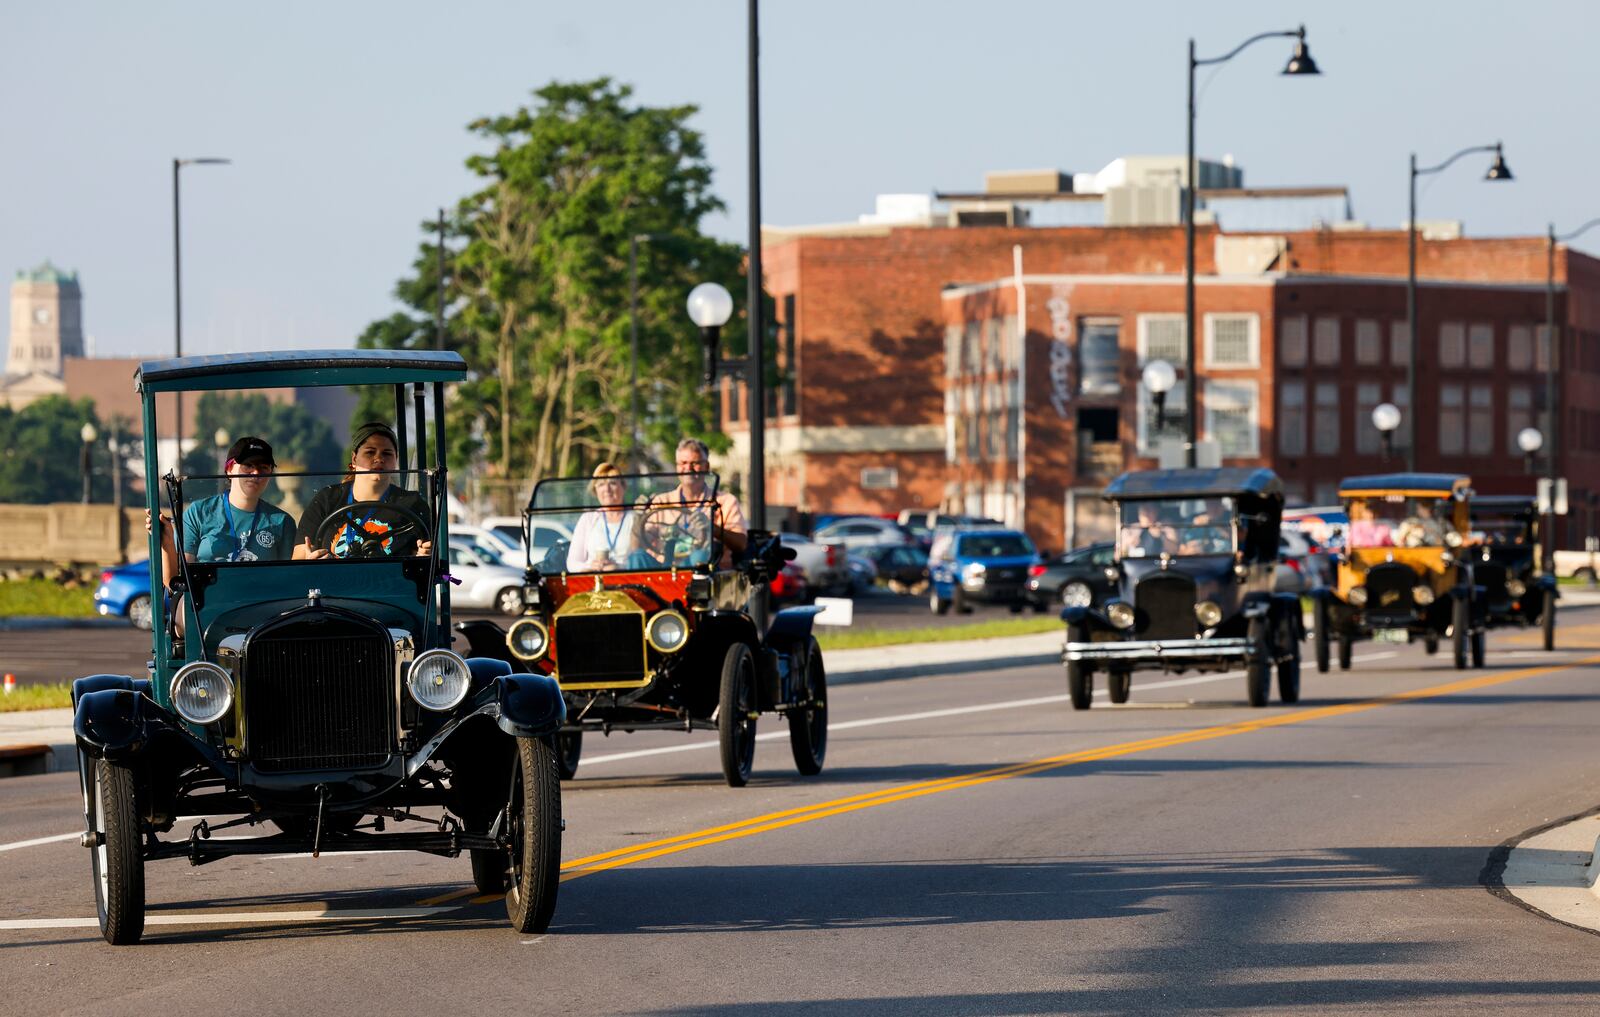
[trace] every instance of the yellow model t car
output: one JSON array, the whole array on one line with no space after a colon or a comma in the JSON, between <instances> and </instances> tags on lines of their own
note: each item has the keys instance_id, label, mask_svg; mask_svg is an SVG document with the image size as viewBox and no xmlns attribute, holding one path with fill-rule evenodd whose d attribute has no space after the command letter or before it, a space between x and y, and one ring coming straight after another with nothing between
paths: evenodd
<instances>
[{"instance_id":1,"label":"yellow model t car","mask_svg":"<svg viewBox=\"0 0 1600 1017\"><path fill-rule=\"evenodd\" d=\"M1349 516L1344 553L1340 556L1335 586L1314 589L1315 649L1319 672L1327 672L1335 645L1341 670L1350 667L1352 644L1359 639L1406 644L1420 637L1429 653L1436 652L1441 638L1451 638L1456 668L1483 667L1485 622L1482 599L1476 596L1469 553L1471 479L1462 475L1411 473L1346 478L1338 492Z\"/></svg>"}]
</instances>

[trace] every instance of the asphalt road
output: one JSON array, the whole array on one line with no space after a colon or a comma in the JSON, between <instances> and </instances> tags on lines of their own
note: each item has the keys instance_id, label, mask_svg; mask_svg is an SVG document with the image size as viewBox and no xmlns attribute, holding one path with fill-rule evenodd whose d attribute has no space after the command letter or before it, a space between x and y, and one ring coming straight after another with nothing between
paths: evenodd
<instances>
[{"instance_id":1,"label":"asphalt road","mask_svg":"<svg viewBox=\"0 0 1600 1017\"><path fill-rule=\"evenodd\" d=\"M85 675L105 673L143 675L150 652L150 634L123 624L113 622L88 628L0 630L0 672L14 673L20 685L68 681ZM925 598L901 596L884 591L873 591L855 599L855 627L894 629L962 624L1010 616L1004 607L978 606L972 615L935 616L930 612ZM505 617L493 613L453 612L453 619L484 618L505 622Z\"/></svg>"},{"instance_id":2,"label":"asphalt road","mask_svg":"<svg viewBox=\"0 0 1600 1017\"><path fill-rule=\"evenodd\" d=\"M1072 712L1057 666L835 686L828 768L816 779L795 776L783 735L768 721L749 788L723 787L708 736L655 733L589 740L578 779L564 787L566 876L550 934L523 938L507 928L501 903L473 899L466 860L390 855L229 859L196 869L172 860L148 866L151 922L144 945L112 949L98 938L72 774L0 780L0 1013L167 1014L226 1008L230 1012L475 1012L703 1014L1306 1013L1595 1012L1597 940L1491 895L1478 881L1492 850L1507 838L1600 801L1599 610L1563 612L1563 650L1546 655L1526 633L1492 637L1487 670L1461 673L1417 648L1359 645L1355 671L1320 676L1308 668L1301 705L1248 709L1241 677L1137 675L1132 705Z\"/></svg>"}]
</instances>

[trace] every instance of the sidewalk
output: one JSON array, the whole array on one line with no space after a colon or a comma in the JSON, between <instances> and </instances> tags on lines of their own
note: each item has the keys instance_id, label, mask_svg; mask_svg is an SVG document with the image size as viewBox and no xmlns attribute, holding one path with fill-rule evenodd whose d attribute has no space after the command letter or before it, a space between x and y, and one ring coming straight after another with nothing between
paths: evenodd
<instances>
[{"instance_id":1,"label":"sidewalk","mask_svg":"<svg viewBox=\"0 0 1600 1017\"><path fill-rule=\"evenodd\" d=\"M1516 843L1505 845L1492 857L1485 881L1495 895L1506 897L1539 914L1579 928L1600 932L1600 866L1595 860L1600 844L1600 809L1538 829Z\"/></svg>"}]
</instances>

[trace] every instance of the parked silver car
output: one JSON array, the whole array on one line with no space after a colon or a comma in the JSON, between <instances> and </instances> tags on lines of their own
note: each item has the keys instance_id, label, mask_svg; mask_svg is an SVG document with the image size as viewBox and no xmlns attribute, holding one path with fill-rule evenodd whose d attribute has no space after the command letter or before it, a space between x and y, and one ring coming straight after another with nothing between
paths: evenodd
<instances>
[{"instance_id":1,"label":"parked silver car","mask_svg":"<svg viewBox=\"0 0 1600 1017\"><path fill-rule=\"evenodd\" d=\"M903 545L916 543L916 538L908 529L893 521L875 517L861 516L835 520L816 530L812 538L820 543L840 544L851 549L888 544Z\"/></svg>"},{"instance_id":2,"label":"parked silver car","mask_svg":"<svg viewBox=\"0 0 1600 1017\"><path fill-rule=\"evenodd\" d=\"M522 570L504 566L487 551L469 542L452 540L449 549L449 575L461 583L452 589L451 602L455 607L491 609L510 616L521 615L524 606Z\"/></svg>"}]
</instances>

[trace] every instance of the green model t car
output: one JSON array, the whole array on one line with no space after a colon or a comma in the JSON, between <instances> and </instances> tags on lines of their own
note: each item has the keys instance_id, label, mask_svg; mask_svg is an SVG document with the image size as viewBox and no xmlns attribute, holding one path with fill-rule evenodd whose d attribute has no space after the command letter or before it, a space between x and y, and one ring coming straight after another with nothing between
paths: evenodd
<instances>
[{"instance_id":1,"label":"green model t car","mask_svg":"<svg viewBox=\"0 0 1600 1017\"><path fill-rule=\"evenodd\" d=\"M519 931L541 931L551 920L557 892L562 824L554 738L566 718L560 690L551 676L518 672L502 660L463 658L451 649L450 584L436 550L448 547L443 423L446 385L465 376L465 363L454 353L356 350L187 358L143 363L136 373L145 435L157 434L156 395L169 392L359 385L393 386L396 426L368 425L387 467L351 470L328 478L298 523L293 557L284 554L285 531L272 532L228 506L227 554L184 555L187 504L203 498L215 505L219 484L260 483L270 469L202 476L158 475L156 443L145 442L144 467L152 514L150 561L163 561L162 529L175 527L175 576L152 567L153 655L148 676L96 675L74 681L75 730L95 900L102 934L112 944L136 943L144 931L146 862L175 857L203 865L232 855L407 850L450 856L468 852L479 891L505 894L511 923ZM309 474L276 474L280 490L304 484ZM407 462L407 432L414 437L415 464Z\"/></svg>"}]
</instances>

